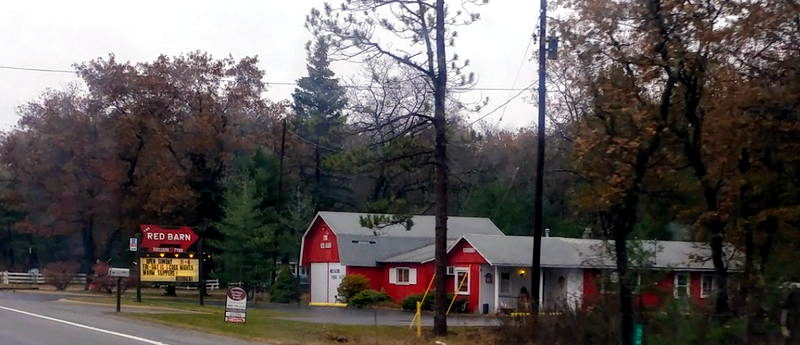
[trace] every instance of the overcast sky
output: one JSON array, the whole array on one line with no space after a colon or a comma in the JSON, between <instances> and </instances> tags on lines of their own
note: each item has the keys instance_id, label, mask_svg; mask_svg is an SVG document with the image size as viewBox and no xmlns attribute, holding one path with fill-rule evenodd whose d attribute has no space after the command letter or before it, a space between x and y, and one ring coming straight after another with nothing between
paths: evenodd
<instances>
[{"instance_id":1,"label":"overcast sky","mask_svg":"<svg viewBox=\"0 0 800 345\"><path fill-rule=\"evenodd\" d=\"M200 1L147 0L129 1L6 1L0 13L0 66L7 66L70 70L72 64L115 53L117 59L135 62L152 60L160 54L174 55L195 50L202 50L221 58L230 54L235 58L258 55L262 69L266 71L266 81L291 83L306 73L304 45L311 37L303 25L305 16L313 6L320 7L323 0L267 1ZM479 9L483 19L468 27L460 28L457 51L461 57L469 58L480 88L522 88L535 81L535 60L530 59L536 45L532 43L525 54L536 20L538 0L494 0ZM47 88L60 88L79 81L75 74L21 71L0 68L0 129L7 129L16 124L18 118L17 107L27 101L35 99ZM528 92L486 118L490 124L508 128L532 125L535 111ZM470 116L474 120L516 95L517 91L472 91L462 97L472 101L490 96L490 103L484 110ZM293 86L271 86L266 96L272 100L289 99ZM345 80L353 69L334 66L334 70Z\"/></svg>"}]
</instances>

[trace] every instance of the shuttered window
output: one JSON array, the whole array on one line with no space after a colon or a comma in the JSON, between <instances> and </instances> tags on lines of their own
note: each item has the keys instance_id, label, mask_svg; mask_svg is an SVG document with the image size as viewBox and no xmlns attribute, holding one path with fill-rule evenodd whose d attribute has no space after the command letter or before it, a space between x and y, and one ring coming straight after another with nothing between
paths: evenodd
<instances>
[{"instance_id":1,"label":"shuttered window","mask_svg":"<svg viewBox=\"0 0 800 345\"><path fill-rule=\"evenodd\" d=\"M394 268L390 268L389 273L389 283L396 285L413 285L417 283L417 272L415 268L401 267Z\"/></svg>"}]
</instances>

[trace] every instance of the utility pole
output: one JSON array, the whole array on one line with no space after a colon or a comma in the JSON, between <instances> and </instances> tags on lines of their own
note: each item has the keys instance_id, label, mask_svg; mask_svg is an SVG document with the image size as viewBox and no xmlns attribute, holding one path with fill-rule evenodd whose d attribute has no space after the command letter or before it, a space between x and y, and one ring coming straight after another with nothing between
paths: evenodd
<instances>
[{"instance_id":1,"label":"utility pole","mask_svg":"<svg viewBox=\"0 0 800 345\"><path fill-rule=\"evenodd\" d=\"M280 207L281 201L282 192L283 176L283 167L285 151L285 139L287 127L286 121L285 117L282 121L282 131L280 151L279 169L279 173L277 193L277 201L278 207Z\"/></svg>"},{"instance_id":2,"label":"utility pole","mask_svg":"<svg viewBox=\"0 0 800 345\"><path fill-rule=\"evenodd\" d=\"M531 278L531 315L534 321L537 320L540 307L539 303L541 294L540 281L542 273L540 265L541 261L541 241L543 230L542 210L543 204L543 180L545 153L545 130L546 98L546 34L547 0L540 0L539 28L538 37L539 41L538 60L538 94L537 149L536 175L534 201L534 216L533 243Z\"/></svg>"}]
</instances>

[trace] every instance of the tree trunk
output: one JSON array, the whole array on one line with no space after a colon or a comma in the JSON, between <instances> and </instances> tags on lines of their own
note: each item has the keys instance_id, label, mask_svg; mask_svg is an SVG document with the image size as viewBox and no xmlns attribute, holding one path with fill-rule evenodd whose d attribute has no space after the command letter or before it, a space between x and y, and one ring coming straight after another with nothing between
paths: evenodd
<instances>
[{"instance_id":1,"label":"tree trunk","mask_svg":"<svg viewBox=\"0 0 800 345\"><path fill-rule=\"evenodd\" d=\"M434 80L434 100L435 110L433 123L435 131L436 190L435 223L435 242L436 280L434 326L434 336L447 336L447 327L446 310L447 306L446 291L446 274L447 258L446 254L448 203L448 172L445 103L447 80L445 41L445 21L444 0L436 0L436 44L437 72Z\"/></svg>"},{"instance_id":2,"label":"tree trunk","mask_svg":"<svg viewBox=\"0 0 800 345\"><path fill-rule=\"evenodd\" d=\"M88 275L92 273L91 270L94 264L96 259L94 242L93 231L93 219L90 219L86 224L85 222L81 232L82 238L82 244L84 253L82 263L82 267L81 271ZM85 290L88 290L88 278L87 283L84 287Z\"/></svg>"},{"instance_id":3,"label":"tree trunk","mask_svg":"<svg viewBox=\"0 0 800 345\"><path fill-rule=\"evenodd\" d=\"M753 311L756 309L754 305L758 303L754 295L754 268L753 270L755 246L752 228L749 223L744 225L745 255L744 272L743 283L743 287L741 292L744 299L745 307L746 333L745 342L750 345L755 331L753 316Z\"/></svg>"},{"instance_id":4,"label":"tree trunk","mask_svg":"<svg viewBox=\"0 0 800 345\"><path fill-rule=\"evenodd\" d=\"M723 317L729 313L728 297L728 273L724 261L724 240L723 229L724 225L722 222L714 221L707 225L711 233L710 244L712 255L712 260L715 272L716 294L715 306L714 310L717 317Z\"/></svg>"},{"instance_id":5,"label":"tree trunk","mask_svg":"<svg viewBox=\"0 0 800 345\"><path fill-rule=\"evenodd\" d=\"M621 318L620 331L620 339L622 345L631 345L633 340L633 303L628 276L628 264L627 237L628 231L616 231L614 236L616 263L619 286L619 298Z\"/></svg>"},{"instance_id":6,"label":"tree trunk","mask_svg":"<svg viewBox=\"0 0 800 345\"><path fill-rule=\"evenodd\" d=\"M9 270L14 270L15 266L15 257L13 245L13 237L11 229L11 225L12 224L8 223L6 225L8 245L8 254Z\"/></svg>"}]
</instances>

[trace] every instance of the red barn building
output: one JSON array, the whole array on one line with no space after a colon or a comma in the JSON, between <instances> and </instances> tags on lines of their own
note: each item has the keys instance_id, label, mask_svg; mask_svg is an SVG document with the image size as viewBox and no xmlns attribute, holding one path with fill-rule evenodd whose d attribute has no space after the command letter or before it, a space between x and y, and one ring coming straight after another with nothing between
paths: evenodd
<instances>
[{"instance_id":1,"label":"red barn building","mask_svg":"<svg viewBox=\"0 0 800 345\"><path fill-rule=\"evenodd\" d=\"M413 225L409 230L400 224L373 231L360 225L360 213L318 212L302 239L300 264L309 272L311 305L338 305L337 288L346 274L360 274L368 278L373 289L385 291L394 301L400 302L409 295L424 293L434 274L434 216L412 216ZM469 312L500 312L518 310L521 289L531 290L530 268L533 238L521 236L505 236L488 218L448 217L448 292L457 294L467 301L466 306ZM608 242L600 240L547 237L542 239L542 273L539 278L541 306L545 309L570 308L576 309L590 307L606 293L613 293L615 289L613 250ZM674 241L638 241L639 251L646 254L638 265L637 284L641 293L637 301L647 307L659 306L668 298L686 298L702 306L713 292L713 268L709 260L698 260L710 257L708 246L701 243Z\"/></svg>"}]
</instances>

